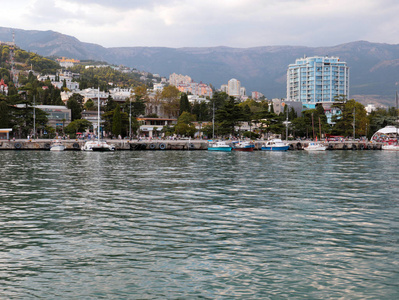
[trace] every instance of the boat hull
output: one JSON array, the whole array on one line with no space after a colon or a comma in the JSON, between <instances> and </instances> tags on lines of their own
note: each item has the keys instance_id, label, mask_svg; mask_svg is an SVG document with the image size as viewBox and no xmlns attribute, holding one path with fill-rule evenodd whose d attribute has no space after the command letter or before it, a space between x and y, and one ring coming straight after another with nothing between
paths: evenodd
<instances>
[{"instance_id":1,"label":"boat hull","mask_svg":"<svg viewBox=\"0 0 399 300\"><path fill-rule=\"evenodd\" d=\"M208 147L208 151L215 151L230 152L232 151L232 147Z\"/></svg>"},{"instance_id":2,"label":"boat hull","mask_svg":"<svg viewBox=\"0 0 399 300\"><path fill-rule=\"evenodd\" d=\"M112 151L110 147L92 147L91 150L97 152L103 152Z\"/></svg>"},{"instance_id":3,"label":"boat hull","mask_svg":"<svg viewBox=\"0 0 399 300\"><path fill-rule=\"evenodd\" d=\"M65 150L65 146L61 145L59 146L52 146L50 149L50 151L58 152L63 151Z\"/></svg>"},{"instance_id":4,"label":"boat hull","mask_svg":"<svg viewBox=\"0 0 399 300\"><path fill-rule=\"evenodd\" d=\"M260 148L262 149L260 150L265 151L287 151L289 148L289 146L265 146Z\"/></svg>"},{"instance_id":5,"label":"boat hull","mask_svg":"<svg viewBox=\"0 0 399 300\"><path fill-rule=\"evenodd\" d=\"M254 150L254 148L252 147L248 147L246 148L232 148L233 151L237 151L248 152L253 152Z\"/></svg>"},{"instance_id":6,"label":"boat hull","mask_svg":"<svg viewBox=\"0 0 399 300\"><path fill-rule=\"evenodd\" d=\"M399 145L383 145L381 149L387 151L399 151Z\"/></svg>"}]
</instances>

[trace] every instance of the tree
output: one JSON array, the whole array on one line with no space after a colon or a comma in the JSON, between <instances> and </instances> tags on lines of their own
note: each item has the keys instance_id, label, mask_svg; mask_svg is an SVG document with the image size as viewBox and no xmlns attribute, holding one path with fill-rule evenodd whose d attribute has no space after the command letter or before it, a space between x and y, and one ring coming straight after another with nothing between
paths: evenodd
<instances>
[{"instance_id":1,"label":"tree","mask_svg":"<svg viewBox=\"0 0 399 300\"><path fill-rule=\"evenodd\" d=\"M117 136L121 135L122 127L122 122L120 108L119 104L117 104L114 111L113 115L112 126L112 134L116 136Z\"/></svg>"},{"instance_id":2,"label":"tree","mask_svg":"<svg viewBox=\"0 0 399 300\"><path fill-rule=\"evenodd\" d=\"M95 106L94 101L92 99L88 99L90 100L87 100L84 106L85 109L91 111L89 110L94 110Z\"/></svg>"},{"instance_id":3,"label":"tree","mask_svg":"<svg viewBox=\"0 0 399 300\"><path fill-rule=\"evenodd\" d=\"M162 100L163 98L162 107L164 112L167 116L172 117L177 117L179 113L179 107L180 105L178 97L179 91L175 86L170 85L170 86L165 87L162 92Z\"/></svg>"},{"instance_id":4,"label":"tree","mask_svg":"<svg viewBox=\"0 0 399 300\"><path fill-rule=\"evenodd\" d=\"M366 134L366 125L368 120L366 111L363 105L357 102L353 99L342 102L343 101L336 101L332 106L338 108L342 112L338 115L333 116L332 120L335 124L332 129L332 134L337 135L349 136L353 136L353 129L355 126L355 138L356 134L361 136Z\"/></svg>"},{"instance_id":5,"label":"tree","mask_svg":"<svg viewBox=\"0 0 399 300\"><path fill-rule=\"evenodd\" d=\"M75 97L72 96L77 94L73 94L69 99L67 102L67 105L68 109L71 109L71 121L77 120L82 118L81 117L82 108L81 106Z\"/></svg>"},{"instance_id":6,"label":"tree","mask_svg":"<svg viewBox=\"0 0 399 300\"><path fill-rule=\"evenodd\" d=\"M134 96L133 93L130 97L130 100L132 102L127 104L132 106L132 116L137 117L145 114L146 103L149 101L149 97L148 93L147 88L144 84L140 86L134 88Z\"/></svg>"},{"instance_id":7,"label":"tree","mask_svg":"<svg viewBox=\"0 0 399 300\"><path fill-rule=\"evenodd\" d=\"M193 137L195 135L196 129L193 123L191 122L195 121L195 115L192 114L188 112L183 112L178 119L177 123L175 127L175 133L180 135L189 136Z\"/></svg>"},{"instance_id":8,"label":"tree","mask_svg":"<svg viewBox=\"0 0 399 300\"><path fill-rule=\"evenodd\" d=\"M9 124L9 112L8 105L5 101L1 101L0 99L0 128L8 128Z\"/></svg>"},{"instance_id":9,"label":"tree","mask_svg":"<svg viewBox=\"0 0 399 300\"><path fill-rule=\"evenodd\" d=\"M234 97L230 97L228 101L226 101L222 107L216 112L216 120L219 124L219 134L228 134L235 135L235 127L238 123L242 117L242 111L236 102Z\"/></svg>"},{"instance_id":10,"label":"tree","mask_svg":"<svg viewBox=\"0 0 399 300\"><path fill-rule=\"evenodd\" d=\"M196 117L197 120L200 121L208 121L210 120L209 113L209 108L206 102L200 102L195 101L193 105L192 112Z\"/></svg>"},{"instance_id":11,"label":"tree","mask_svg":"<svg viewBox=\"0 0 399 300\"><path fill-rule=\"evenodd\" d=\"M89 121L85 119L79 119L73 121L66 126L64 130L65 130L65 133L70 134L76 134L76 132L82 132L84 131L92 125L93 124Z\"/></svg>"},{"instance_id":12,"label":"tree","mask_svg":"<svg viewBox=\"0 0 399 300\"><path fill-rule=\"evenodd\" d=\"M182 93L181 95L180 102L180 111L179 115L180 115L184 112L190 112L191 110L191 106L189 102L188 97L186 93Z\"/></svg>"}]
</instances>

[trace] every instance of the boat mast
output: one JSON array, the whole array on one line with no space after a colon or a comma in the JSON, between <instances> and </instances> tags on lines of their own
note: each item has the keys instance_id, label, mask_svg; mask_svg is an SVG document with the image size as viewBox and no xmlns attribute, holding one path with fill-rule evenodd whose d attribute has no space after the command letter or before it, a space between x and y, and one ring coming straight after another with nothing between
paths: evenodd
<instances>
[{"instance_id":1,"label":"boat mast","mask_svg":"<svg viewBox=\"0 0 399 300\"><path fill-rule=\"evenodd\" d=\"M98 140L100 140L100 90L98 86Z\"/></svg>"},{"instance_id":2,"label":"boat mast","mask_svg":"<svg viewBox=\"0 0 399 300\"><path fill-rule=\"evenodd\" d=\"M212 120L213 128L213 133L212 138L214 141L214 129L215 115L215 99L213 102L213 116Z\"/></svg>"}]
</instances>

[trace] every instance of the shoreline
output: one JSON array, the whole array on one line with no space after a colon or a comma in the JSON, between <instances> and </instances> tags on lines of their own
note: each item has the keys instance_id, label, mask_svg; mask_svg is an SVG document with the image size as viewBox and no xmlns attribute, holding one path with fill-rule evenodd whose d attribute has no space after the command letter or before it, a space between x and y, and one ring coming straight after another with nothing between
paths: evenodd
<instances>
[{"instance_id":1,"label":"shoreline","mask_svg":"<svg viewBox=\"0 0 399 300\"><path fill-rule=\"evenodd\" d=\"M157 150L161 151L168 150L207 150L208 140L188 140L183 139L179 140L139 140L135 139L131 140L103 139L109 144L114 144L117 151L133 151L144 150L153 151ZM15 140L0 140L0 150L16 150L20 151L33 150L38 150L49 151L52 139L17 139ZM383 143L370 142L366 141L334 141L324 142L320 141L320 143L326 145L328 150L381 150ZM81 148L87 140L82 140L77 139L73 140L61 140L65 147L65 151L81 151ZM289 150L303 150L303 148L313 141L309 140L299 141L287 141L290 145ZM255 150L261 150L261 145L265 141L255 141Z\"/></svg>"}]
</instances>

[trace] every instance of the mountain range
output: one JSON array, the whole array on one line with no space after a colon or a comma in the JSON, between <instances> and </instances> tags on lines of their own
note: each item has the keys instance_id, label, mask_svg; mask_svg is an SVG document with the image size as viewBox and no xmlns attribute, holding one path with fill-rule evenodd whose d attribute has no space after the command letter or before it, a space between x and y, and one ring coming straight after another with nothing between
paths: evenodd
<instances>
[{"instance_id":1,"label":"mountain range","mask_svg":"<svg viewBox=\"0 0 399 300\"><path fill-rule=\"evenodd\" d=\"M280 46L270 46L246 48L216 47L194 47L178 48L156 47L116 47L106 48L100 45L82 42L74 37L52 31L25 30L0 27L0 41L11 41L13 30L15 34L15 41L18 47L45 56L63 56L75 59L105 61L111 64L123 65L167 77L172 73L176 73L190 76L195 81L210 84L218 88L232 78L240 80L242 86L246 87L248 95L251 91L260 91L268 98L286 98L286 73L288 65L295 62L296 58L315 56L337 56L350 67L350 97L365 104L371 103L395 106L395 94L399 80L399 45L357 41L330 47Z\"/></svg>"}]
</instances>

